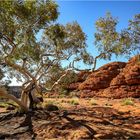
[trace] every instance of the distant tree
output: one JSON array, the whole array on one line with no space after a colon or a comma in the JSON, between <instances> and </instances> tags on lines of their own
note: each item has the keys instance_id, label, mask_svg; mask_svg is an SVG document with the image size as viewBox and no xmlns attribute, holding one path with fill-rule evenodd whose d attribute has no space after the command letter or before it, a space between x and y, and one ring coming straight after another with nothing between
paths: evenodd
<instances>
[{"instance_id":1,"label":"distant tree","mask_svg":"<svg viewBox=\"0 0 140 140\"><path fill-rule=\"evenodd\" d=\"M28 95L32 93L33 102L34 101L38 100L34 93L30 91L33 90L40 94L41 94L41 89L43 85L49 77L49 71L54 67L58 66L58 70L64 61L67 61L65 68L57 80L53 83L51 88L45 90L51 90L69 73L70 67L74 67L74 61L79 61L87 54L86 49L86 42L85 44L86 37L81 28L77 22L69 23L65 25L61 25L55 22L58 16L57 5L56 3L48 0L38 1L34 0L30 1L5 1L0 1L0 46L1 56L0 54L1 65L10 79L14 77L19 81L23 81L21 100L17 101L13 98L25 111L28 111L30 105L28 105L27 100L31 100ZM83 59L85 63L88 63L89 59ZM57 74L57 67L55 70ZM7 96L5 91L5 94L1 94Z\"/></svg>"},{"instance_id":2,"label":"distant tree","mask_svg":"<svg viewBox=\"0 0 140 140\"><path fill-rule=\"evenodd\" d=\"M113 17L112 16L110 13L107 13L105 17L103 17L99 18L96 22L96 30L97 30L95 34L95 45L99 52L99 55L94 58L94 62L93 71L94 71L96 67L96 63L97 59L101 59L110 60L112 56L112 55L119 56L123 55L130 56L132 53L140 50L140 15L136 15L134 19L129 21L129 26L119 32L117 30L118 19Z\"/></svg>"},{"instance_id":3,"label":"distant tree","mask_svg":"<svg viewBox=\"0 0 140 140\"><path fill-rule=\"evenodd\" d=\"M129 46L129 52L131 53L135 51L136 51L137 54L140 54L140 14L136 14L138 15L135 15L133 19L129 21L129 25L127 29L128 32L130 37L131 37L131 46Z\"/></svg>"}]
</instances>

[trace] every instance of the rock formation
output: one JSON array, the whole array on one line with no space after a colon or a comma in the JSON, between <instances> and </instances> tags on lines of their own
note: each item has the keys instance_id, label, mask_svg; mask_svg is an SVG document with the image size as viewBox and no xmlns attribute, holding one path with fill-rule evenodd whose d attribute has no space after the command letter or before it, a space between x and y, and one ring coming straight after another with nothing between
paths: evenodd
<instances>
[{"instance_id":1,"label":"rock formation","mask_svg":"<svg viewBox=\"0 0 140 140\"><path fill-rule=\"evenodd\" d=\"M109 88L108 88L104 90L104 94L109 96L110 97L116 98L131 97L140 97L140 63L138 55L137 57L134 57L131 59L129 61L123 69L122 72L119 73L111 82Z\"/></svg>"},{"instance_id":2,"label":"rock formation","mask_svg":"<svg viewBox=\"0 0 140 140\"><path fill-rule=\"evenodd\" d=\"M134 97L140 97L140 59L139 61L140 56L138 55L129 60L128 63L122 62L115 62L109 63L101 67L95 71L91 73L86 73L79 74L79 77L82 79L75 83L70 84L69 89L75 90L75 89L79 90L79 94L77 94L81 97L91 97L96 96L113 98L117 98Z\"/></svg>"}]
</instances>

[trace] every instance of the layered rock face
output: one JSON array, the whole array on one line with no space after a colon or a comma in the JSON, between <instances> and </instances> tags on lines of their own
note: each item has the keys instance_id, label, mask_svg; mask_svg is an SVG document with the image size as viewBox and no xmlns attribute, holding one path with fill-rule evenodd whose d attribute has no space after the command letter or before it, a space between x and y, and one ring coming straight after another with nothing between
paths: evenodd
<instances>
[{"instance_id":1,"label":"layered rock face","mask_svg":"<svg viewBox=\"0 0 140 140\"><path fill-rule=\"evenodd\" d=\"M126 65L126 63L122 62L114 62L107 64L101 67L97 70L93 72L89 75L85 81L79 85L78 89L80 90L80 94L79 92L80 97L89 97L98 96L102 96L102 94L104 90L105 89L109 87L112 80L114 78L119 74Z\"/></svg>"},{"instance_id":2,"label":"layered rock face","mask_svg":"<svg viewBox=\"0 0 140 140\"><path fill-rule=\"evenodd\" d=\"M132 97L140 97L140 65L139 56L136 56L129 60L129 61L123 69L122 72L121 72L113 79L112 80L109 87L108 88L104 90L103 94L108 96L109 97L117 98Z\"/></svg>"},{"instance_id":3,"label":"layered rock face","mask_svg":"<svg viewBox=\"0 0 140 140\"><path fill-rule=\"evenodd\" d=\"M128 61L128 63L122 62L113 62L105 65L90 74L84 76L87 76L85 81L80 81L77 83L73 83L75 84L69 86L73 87L72 86L75 88L72 89L78 89L79 91L79 96L82 97L91 97L96 96L103 97L116 98L135 97L140 97L140 59L139 61L140 56L135 56ZM75 87L73 86L75 85L76 85Z\"/></svg>"},{"instance_id":4,"label":"layered rock face","mask_svg":"<svg viewBox=\"0 0 140 140\"><path fill-rule=\"evenodd\" d=\"M114 63L110 63L103 66L96 71L89 75L85 81L79 85L79 89L82 90L86 89L95 90L107 88L110 84L111 80L115 77L120 73L120 70L125 67L126 63L122 62L112 62Z\"/></svg>"}]
</instances>

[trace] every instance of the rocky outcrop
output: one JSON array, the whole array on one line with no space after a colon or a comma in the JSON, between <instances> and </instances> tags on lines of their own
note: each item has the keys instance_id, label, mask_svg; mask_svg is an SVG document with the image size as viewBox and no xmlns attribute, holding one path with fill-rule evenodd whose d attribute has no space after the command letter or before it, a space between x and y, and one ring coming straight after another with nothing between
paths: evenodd
<instances>
[{"instance_id":1,"label":"rocky outcrop","mask_svg":"<svg viewBox=\"0 0 140 140\"><path fill-rule=\"evenodd\" d=\"M123 67L124 68L126 64L127 63L121 62L113 62L108 64L107 64L103 66L96 71L89 75L85 81L79 85L79 90L84 90L86 89L91 90L95 90L107 88L110 84L111 80L119 74Z\"/></svg>"},{"instance_id":2,"label":"rocky outcrop","mask_svg":"<svg viewBox=\"0 0 140 140\"><path fill-rule=\"evenodd\" d=\"M138 59L139 59L139 56L137 56L130 59L130 60L121 72L111 81L109 88L105 89L103 94L105 95L109 95L107 96L115 98L132 97L140 97L140 63Z\"/></svg>"},{"instance_id":3,"label":"rocky outcrop","mask_svg":"<svg viewBox=\"0 0 140 140\"><path fill-rule=\"evenodd\" d=\"M82 97L91 97L96 96L105 97L116 98L135 97L140 97L140 56L138 55L129 60L128 63L122 62L113 62L105 65L101 67L97 70L91 73L89 73L86 75L85 76L85 80L83 79L85 81L79 81L70 85L71 89L78 89L79 91L79 96ZM80 79L82 77L81 75Z\"/></svg>"}]
</instances>

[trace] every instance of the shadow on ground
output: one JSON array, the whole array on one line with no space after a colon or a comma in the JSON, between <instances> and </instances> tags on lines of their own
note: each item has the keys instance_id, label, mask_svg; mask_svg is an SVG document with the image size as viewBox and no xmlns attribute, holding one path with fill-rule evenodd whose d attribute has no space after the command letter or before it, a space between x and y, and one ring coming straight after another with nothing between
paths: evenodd
<instances>
[{"instance_id":1,"label":"shadow on ground","mask_svg":"<svg viewBox=\"0 0 140 140\"><path fill-rule=\"evenodd\" d=\"M8 113L1 113L0 116L0 139L46 139L53 139L51 138L57 139L55 138L62 139L113 139L111 138L118 139L140 139L140 116L133 116L128 112L119 112L116 110L112 108L108 107L101 107L81 108L77 108L79 107L68 110L62 110L49 112L45 110L37 110L26 115L24 114L15 114L10 112Z\"/></svg>"}]
</instances>

